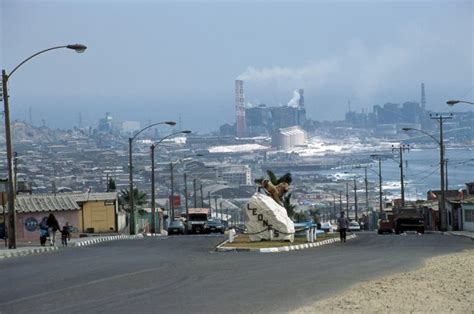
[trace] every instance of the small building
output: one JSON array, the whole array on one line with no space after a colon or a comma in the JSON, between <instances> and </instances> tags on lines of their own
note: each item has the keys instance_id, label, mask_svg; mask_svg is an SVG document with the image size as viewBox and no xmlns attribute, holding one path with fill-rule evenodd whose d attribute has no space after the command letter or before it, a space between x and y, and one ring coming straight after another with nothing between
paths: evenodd
<instances>
[{"instance_id":1,"label":"small building","mask_svg":"<svg viewBox=\"0 0 474 314\"><path fill-rule=\"evenodd\" d=\"M79 213L80 207L70 195L64 194L46 194L42 195L17 195L15 206L16 214L16 234L17 240L22 242L33 241L39 241L39 224L43 218L48 216L51 212L54 214L59 223L60 227L64 226L67 222L75 232L71 233L77 236L78 226L80 226Z\"/></svg>"},{"instance_id":2,"label":"small building","mask_svg":"<svg viewBox=\"0 0 474 314\"><path fill-rule=\"evenodd\" d=\"M74 193L70 194L74 199L80 208L80 231L90 233L99 233L116 232L121 229L118 223L118 192L105 192L103 193Z\"/></svg>"},{"instance_id":3,"label":"small building","mask_svg":"<svg viewBox=\"0 0 474 314\"><path fill-rule=\"evenodd\" d=\"M68 223L74 237L84 232L91 233L96 233L117 232L125 227L126 219L118 219L121 217L118 211L118 195L115 191L106 193L84 193L30 194L23 194L17 195L15 203L16 219L16 236L18 241L22 242L35 241L39 241L39 224L43 218L53 212L61 227ZM7 212L7 205L3 209ZM122 224L117 222L122 220Z\"/></svg>"}]
</instances>

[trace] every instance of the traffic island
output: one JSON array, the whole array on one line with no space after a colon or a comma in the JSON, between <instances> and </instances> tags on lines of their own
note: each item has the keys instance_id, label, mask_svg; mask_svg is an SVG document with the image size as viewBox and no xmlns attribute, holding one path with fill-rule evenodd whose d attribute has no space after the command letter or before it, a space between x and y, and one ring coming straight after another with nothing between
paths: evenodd
<instances>
[{"instance_id":1,"label":"traffic island","mask_svg":"<svg viewBox=\"0 0 474 314\"><path fill-rule=\"evenodd\" d=\"M308 243L306 239L297 237L293 243L278 241L267 241L251 242L248 235L243 234L236 236L231 244L228 239L215 248L217 252L247 252L251 251L255 252L266 253L287 252L319 247L325 245L340 242L339 234L334 233L332 234L325 234L324 236L320 236L313 242ZM347 234L347 240L356 238L356 234Z\"/></svg>"}]
</instances>

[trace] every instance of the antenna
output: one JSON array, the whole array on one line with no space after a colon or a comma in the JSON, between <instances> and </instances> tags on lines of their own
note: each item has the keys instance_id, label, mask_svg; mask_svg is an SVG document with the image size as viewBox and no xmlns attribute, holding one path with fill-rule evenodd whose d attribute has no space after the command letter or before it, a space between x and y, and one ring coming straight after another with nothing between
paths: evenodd
<instances>
[{"instance_id":1,"label":"antenna","mask_svg":"<svg viewBox=\"0 0 474 314\"><path fill-rule=\"evenodd\" d=\"M425 87L424 83L421 83L421 106L422 110L425 110L426 104Z\"/></svg>"}]
</instances>

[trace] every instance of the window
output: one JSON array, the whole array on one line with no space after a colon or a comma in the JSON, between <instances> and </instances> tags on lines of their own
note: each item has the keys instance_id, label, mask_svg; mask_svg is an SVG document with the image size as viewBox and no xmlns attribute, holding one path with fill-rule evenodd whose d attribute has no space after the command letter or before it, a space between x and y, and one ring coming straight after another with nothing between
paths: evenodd
<instances>
[{"instance_id":1,"label":"window","mask_svg":"<svg viewBox=\"0 0 474 314\"><path fill-rule=\"evenodd\" d=\"M466 209L465 212L465 221L468 222L474 222L474 209Z\"/></svg>"}]
</instances>

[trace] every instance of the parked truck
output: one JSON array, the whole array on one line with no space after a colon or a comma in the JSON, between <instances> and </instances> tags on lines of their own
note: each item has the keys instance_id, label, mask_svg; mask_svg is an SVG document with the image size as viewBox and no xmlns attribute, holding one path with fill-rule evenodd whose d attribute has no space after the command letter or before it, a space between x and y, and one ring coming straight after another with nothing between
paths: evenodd
<instances>
[{"instance_id":1,"label":"parked truck","mask_svg":"<svg viewBox=\"0 0 474 314\"><path fill-rule=\"evenodd\" d=\"M205 231L205 225L207 224L209 216L209 209L207 208L189 208L188 211L189 217L187 221L186 222L186 229L187 233L204 233ZM182 217L186 219L186 214L182 214Z\"/></svg>"},{"instance_id":2,"label":"parked truck","mask_svg":"<svg viewBox=\"0 0 474 314\"><path fill-rule=\"evenodd\" d=\"M393 223L396 235L402 233L405 231L415 231L419 233L424 233L424 225L423 208L417 207L400 207L398 208L394 208L393 213Z\"/></svg>"}]
</instances>

